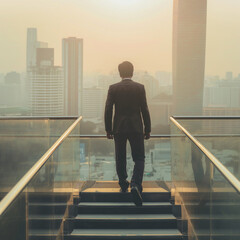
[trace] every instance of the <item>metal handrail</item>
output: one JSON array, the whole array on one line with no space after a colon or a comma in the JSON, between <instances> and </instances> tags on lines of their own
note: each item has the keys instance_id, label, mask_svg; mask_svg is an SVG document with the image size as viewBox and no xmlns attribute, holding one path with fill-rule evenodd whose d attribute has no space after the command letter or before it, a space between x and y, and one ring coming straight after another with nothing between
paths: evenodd
<instances>
[{"instance_id":1,"label":"metal handrail","mask_svg":"<svg viewBox=\"0 0 240 240\"><path fill-rule=\"evenodd\" d=\"M17 116L9 117L10 116L3 117L5 116L1 117L0 116L0 120L44 120L42 119L49 120L56 120L73 119L78 119L78 117L76 116Z\"/></svg>"},{"instance_id":2,"label":"metal handrail","mask_svg":"<svg viewBox=\"0 0 240 240\"><path fill-rule=\"evenodd\" d=\"M106 138L106 134L77 134L73 134L68 138ZM34 138L39 137L48 137L47 135L26 135L18 134L20 135L11 134L13 135L5 134L0 134L0 137L19 137L23 138L25 137L30 138L30 137ZM165 135L159 134L158 134L151 135L151 138L169 138L173 136L171 135ZM50 137L59 137L59 135L51 135Z\"/></svg>"},{"instance_id":3,"label":"metal handrail","mask_svg":"<svg viewBox=\"0 0 240 240\"><path fill-rule=\"evenodd\" d=\"M207 138L218 137L240 137L240 134L208 134L194 134L195 137ZM102 134L97 135L93 134L88 134L74 135L74 134L69 137L71 138L77 138L75 137L84 138L106 138L106 135ZM154 135L150 135L150 139L153 138L166 138L177 137L180 135L176 135L170 134L172 135L162 134L152 134ZM2 136L1 133L0 136Z\"/></svg>"},{"instance_id":4,"label":"metal handrail","mask_svg":"<svg viewBox=\"0 0 240 240\"><path fill-rule=\"evenodd\" d=\"M231 137L240 137L240 134L194 134L194 137L204 138L208 138ZM13 135L5 134L1 134L0 132L0 137L19 138L38 138L49 137L48 135L30 135L24 134L26 135L18 134L20 135L12 134ZM83 134L79 135L75 134L73 134L68 138L98 138L96 139L102 138L106 138L106 135L104 134ZM165 138L178 137L178 135L175 136L171 134L171 135L154 134L149 138ZM50 137L59 137L59 135L51 135Z\"/></svg>"},{"instance_id":5,"label":"metal handrail","mask_svg":"<svg viewBox=\"0 0 240 240\"><path fill-rule=\"evenodd\" d=\"M170 117L170 119L173 123L177 127L201 150L199 151L202 151L212 163L219 171L225 178L234 188L239 194L240 192L240 183L238 179L219 161L212 153L208 150L194 137L179 123L173 118L175 117Z\"/></svg>"},{"instance_id":6,"label":"metal handrail","mask_svg":"<svg viewBox=\"0 0 240 240\"><path fill-rule=\"evenodd\" d=\"M0 205L0 216L2 215L13 202L16 198L24 189L32 179L44 165L47 161L49 158L67 137L81 120L83 116L80 116L62 135L52 146L34 165L18 182L5 197L1 200Z\"/></svg>"},{"instance_id":7,"label":"metal handrail","mask_svg":"<svg viewBox=\"0 0 240 240\"><path fill-rule=\"evenodd\" d=\"M240 116L173 116L174 119L181 120L181 119L184 120L189 120L193 119L198 120L196 119L203 120L201 119L212 120L217 120L222 119L227 120L236 119L240 119Z\"/></svg>"}]
</instances>

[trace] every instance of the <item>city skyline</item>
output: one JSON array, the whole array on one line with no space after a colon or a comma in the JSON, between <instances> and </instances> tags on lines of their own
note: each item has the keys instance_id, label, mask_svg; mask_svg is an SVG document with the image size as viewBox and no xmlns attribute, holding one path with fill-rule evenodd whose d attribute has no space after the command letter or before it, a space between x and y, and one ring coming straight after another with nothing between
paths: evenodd
<instances>
[{"instance_id":1,"label":"city skyline","mask_svg":"<svg viewBox=\"0 0 240 240\"><path fill-rule=\"evenodd\" d=\"M0 3L1 8L0 20L6 24L0 25L0 29L3 37L0 40L1 51L0 64L0 73L6 73L11 71L24 72L26 45L25 31L29 27L36 27L39 31L39 37L49 43L49 47L54 48L55 52L56 65L61 66L61 39L65 37L69 37L73 36L85 39L84 72L98 72L106 74L112 70L117 68L118 63L123 60L127 59L133 62L137 69L147 70L151 72L159 70L171 71L172 66L171 62L172 26L172 1L167 0L155 1L129 1L132 3L113 3L113 1L102 0L101 4L96 1L87 1L83 0L78 2L71 0L67 3L63 0L57 3L52 2L48 2L49 6L47 9L44 7L47 3L43 0L38 6L28 0L24 0L18 8L12 8L13 4L16 5L16 0L11 0L4 3ZM240 8L240 4L235 1L231 0L231 3L220 0L212 0L208 2L207 19L207 24L206 75L218 75L223 76L228 71L239 72L240 53L235 47L240 40L238 32L238 25L239 19L237 10ZM24 18L17 21L11 21L19 15L19 7ZM49 16L56 16L50 21ZM69 16L72 14L70 18L66 18L61 16ZM57 12L54 12L57 6L59 8ZM45 13L43 18L40 17ZM111 21L107 21L110 17ZM10 25L14 22L14 26ZM124 38L127 34L128 38Z\"/></svg>"}]
</instances>

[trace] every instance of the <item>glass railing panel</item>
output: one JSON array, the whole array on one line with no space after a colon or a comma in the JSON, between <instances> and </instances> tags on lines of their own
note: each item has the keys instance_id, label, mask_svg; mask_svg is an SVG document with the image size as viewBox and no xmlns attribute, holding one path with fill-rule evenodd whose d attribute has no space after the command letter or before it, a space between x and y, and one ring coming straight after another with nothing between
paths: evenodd
<instances>
[{"instance_id":1,"label":"glass railing panel","mask_svg":"<svg viewBox=\"0 0 240 240\"><path fill-rule=\"evenodd\" d=\"M97 138L91 137L81 137L80 150L81 148L80 170L81 180L104 181L117 181L118 179L116 171L115 158L115 153L114 140L109 140L105 137ZM170 137L168 136L160 137L162 136L156 136L145 141L145 168L143 181L171 181L171 146ZM131 151L129 143L127 143L127 165L128 181L131 178L134 165L131 154Z\"/></svg>"},{"instance_id":2,"label":"glass railing panel","mask_svg":"<svg viewBox=\"0 0 240 240\"><path fill-rule=\"evenodd\" d=\"M85 137L87 138L80 138L81 155L80 164L80 173L82 181L90 180L95 181L106 181L117 180L115 168L114 151L114 144L112 140L109 140L104 137L100 138L89 137L91 138Z\"/></svg>"},{"instance_id":3,"label":"glass railing panel","mask_svg":"<svg viewBox=\"0 0 240 240\"><path fill-rule=\"evenodd\" d=\"M230 118L220 119L222 118L216 119L213 118L209 119L177 119L178 122L186 129L207 148L214 156L218 158L222 164L240 180L240 145L240 119L236 118L232 119Z\"/></svg>"},{"instance_id":4,"label":"glass railing panel","mask_svg":"<svg viewBox=\"0 0 240 240\"><path fill-rule=\"evenodd\" d=\"M28 193L28 202L27 231L28 237L45 236L50 236L54 239L58 236L62 235L64 214L67 214L67 205L71 200L73 189L73 154L74 156L72 142L67 139L54 153L48 160L48 161L44 166L32 180L27 187ZM43 203L48 206L48 211L44 213L40 212L43 207ZM64 206L59 211L59 206Z\"/></svg>"},{"instance_id":5,"label":"glass railing panel","mask_svg":"<svg viewBox=\"0 0 240 240\"><path fill-rule=\"evenodd\" d=\"M32 207L28 209L29 218L28 229L28 236L39 236L48 235L55 239L55 237L63 237L65 231L70 231L67 226L64 225L66 219L72 215L72 208L75 197L78 197L80 178L80 172L81 150L80 139L74 135L80 135L80 124L78 124L60 146L55 151L44 166L28 185L28 206L35 205L35 211L31 212ZM41 204L42 200L47 205L49 205L49 211L45 214L41 214ZM42 225L37 224L38 220Z\"/></svg>"},{"instance_id":6,"label":"glass railing panel","mask_svg":"<svg viewBox=\"0 0 240 240\"><path fill-rule=\"evenodd\" d=\"M240 220L239 215L240 211L239 204L240 196L232 186L212 163L210 159L185 135L172 123L171 125L172 141L172 179L175 192L175 203L182 206L182 217L188 224L188 235L190 239L239 239L240 233L237 226L240 226Z\"/></svg>"},{"instance_id":7,"label":"glass railing panel","mask_svg":"<svg viewBox=\"0 0 240 240\"><path fill-rule=\"evenodd\" d=\"M7 239L11 240L20 239L43 239L41 238L55 239L58 237L63 237L64 230L68 230L63 221L72 214L73 205L75 194L79 188L80 172L79 174L80 156L80 149L79 138L73 137L69 135L48 159L44 165L31 180L22 192L7 209L1 217L0 215L0 239ZM79 135L79 124L75 127L74 132Z\"/></svg>"},{"instance_id":8,"label":"glass railing panel","mask_svg":"<svg viewBox=\"0 0 240 240\"><path fill-rule=\"evenodd\" d=\"M231 240L240 239L240 228L239 230L240 222L240 195L230 184L216 168L213 168L211 183L211 196L210 194L211 201L210 203L206 202L202 203L208 206L209 203L211 211L210 225L211 227L211 239L216 239L218 238Z\"/></svg>"},{"instance_id":9,"label":"glass railing panel","mask_svg":"<svg viewBox=\"0 0 240 240\"><path fill-rule=\"evenodd\" d=\"M7 239L11 240L20 239L28 239L27 236L27 224L28 222L26 220L28 215L27 212L27 205L26 207L27 199L27 192L25 191L20 194L8 209L1 215L0 216L0 239Z\"/></svg>"},{"instance_id":10,"label":"glass railing panel","mask_svg":"<svg viewBox=\"0 0 240 240\"><path fill-rule=\"evenodd\" d=\"M7 135L8 136L29 136L40 135L49 136L54 134L61 134L62 130L68 128L76 119L76 117L57 117L53 118L43 117L25 117L21 118L0 118L0 132L1 136Z\"/></svg>"},{"instance_id":11,"label":"glass railing panel","mask_svg":"<svg viewBox=\"0 0 240 240\"><path fill-rule=\"evenodd\" d=\"M0 119L0 199L4 197L6 194L36 162L64 132L75 120L74 118L70 119L38 119L34 118L32 119Z\"/></svg>"},{"instance_id":12,"label":"glass railing panel","mask_svg":"<svg viewBox=\"0 0 240 240\"><path fill-rule=\"evenodd\" d=\"M156 137L158 136L148 139L150 140L145 140L145 165L144 176L143 180L146 181L160 181L171 182L171 145L170 136L162 137Z\"/></svg>"},{"instance_id":13,"label":"glass railing panel","mask_svg":"<svg viewBox=\"0 0 240 240\"><path fill-rule=\"evenodd\" d=\"M188 117L183 118L185 117L180 118L176 117L176 120L186 129L193 135L211 135L209 136L218 135L239 135L240 133L240 117L192 117L194 118Z\"/></svg>"},{"instance_id":14,"label":"glass railing panel","mask_svg":"<svg viewBox=\"0 0 240 240\"><path fill-rule=\"evenodd\" d=\"M182 209L182 220L188 223L187 232L186 234L192 239L197 236L199 231L204 231L209 237L210 233L210 224L209 220L204 221L204 225L198 224L200 223L194 219L200 219L204 216L209 219L211 212L209 207L206 207L205 202L210 202L210 191L209 186L210 182L210 178L209 174L210 170L210 163L208 159L206 159L202 152L192 143L186 135L182 132L171 122L172 148L172 181L174 192L175 205L181 205ZM183 233L187 229L182 229Z\"/></svg>"}]
</instances>

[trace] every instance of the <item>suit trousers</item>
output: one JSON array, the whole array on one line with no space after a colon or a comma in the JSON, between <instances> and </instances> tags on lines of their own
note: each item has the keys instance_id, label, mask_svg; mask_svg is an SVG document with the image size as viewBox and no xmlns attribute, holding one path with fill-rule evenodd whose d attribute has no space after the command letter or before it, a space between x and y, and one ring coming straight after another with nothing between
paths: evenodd
<instances>
[{"instance_id":1,"label":"suit trousers","mask_svg":"<svg viewBox=\"0 0 240 240\"><path fill-rule=\"evenodd\" d=\"M115 149L116 165L116 169L118 176L120 185L125 183L128 176L127 173L126 166L127 168L126 157L126 150L127 140L129 141L131 149L132 157L134 162L134 166L133 173L131 180L131 187L136 186L137 186L140 191L142 192L142 183L144 168L145 157L144 144L144 135L140 133L117 133L119 134L114 134Z\"/></svg>"}]
</instances>

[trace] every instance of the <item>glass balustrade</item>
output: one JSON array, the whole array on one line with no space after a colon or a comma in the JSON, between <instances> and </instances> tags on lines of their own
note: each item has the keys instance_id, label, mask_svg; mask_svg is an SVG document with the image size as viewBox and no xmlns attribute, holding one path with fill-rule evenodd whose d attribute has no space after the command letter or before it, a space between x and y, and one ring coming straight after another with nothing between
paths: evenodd
<instances>
[{"instance_id":1,"label":"glass balustrade","mask_svg":"<svg viewBox=\"0 0 240 240\"><path fill-rule=\"evenodd\" d=\"M73 135L79 135L80 125L79 122L70 134L53 153L47 160L43 166L33 177L24 189L15 199L12 203L0 216L0 239L28 239L36 235L44 238L45 236L60 237L64 231L63 225L64 217L71 214L75 193L79 189L80 173L80 168L79 161L81 158L81 146L79 138L71 137ZM49 146L53 144L71 125L77 119L70 119L66 120L55 120L52 122L47 120L46 123L40 121L36 122L32 120L32 125L37 128L34 135L26 125L31 125L30 121L23 124L28 131L28 137L22 138L25 144L29 144L29 151L24 152L24 147L21 152L30 154L27 159L31 159L31 153L33 153L36 161L48 150ZM38 147L31 150L32 144L42 144L42 142L47 144L40 151ZM30 165L35 163L32 158L32 162L26 162ZM22 171L25 169L24 175L28 169L26 166ZM19 133L22 137L24 131ZM17 144L21 144L20 138ZM16 121L15 124L21 124Z\"/></svg>"},{"instance_id":2,"label":"glass balustrade","mask_svg":"<svg viewBox=\"0 0 240 240\"><path fill-rule=\"evenodd\" d=\"M65 219L74 214L74 202L86 182L104 181L118 181L115 168L115 156L114 141L106 139L104 135L80 135L80 124L77 124L68 136L48 159L42 168L37 172L24 189L0 217L0 239L23 239L49 236L63 238L65 231L72 227L65 223ZM213 239L217 236L223 239L237 239L240 235L238 228L240 221L239 193L229 182L210 160L175 124L171 123L171 136L154 136L145 142L145 163L144 182L157 183L165 182L171 188L176 205L181 205L183 222L178 226L192 239ZM31 123L25 123L26 128L32 125L40 128L28 133L24 131L23 124L18 136L22 136L30 145L41 144L41 139L46 144L42 150L42 155L29 147L29 154L35 154L35 163L46 152L66 129L73 123L76 119L66 120L49 120L45 123L40 121ZM204 129L204 122L179 120L189 132L193 131L193 135L206 147L213 146L206 141L210 139ZM129 178L132 174L133 164L131 157L131 150L128 143L127 148L127 166ZM1 132L2 136L6 133L5 141L9 141L10 135L13 134L13 140L21 147L21 141L13 133ZM24 148L19 147L24 154ZM213 142L215 135L211 135ZM25 164L25 174L27 168ZM216 138L220 140L221 136Z\"/></svg>"},{"instance_id":3,"label":"glass balustrade","mask_svg":"<svg viewBox=\"0 0 240 240\"><path fill-rule=\"evenodd\" d=\"M188 235L188 239L240 239L240 233L239 229L240 223L240 204L239 206L240 197L239 193L229 182L204 153L181 131L171 122L172 146L172 181L174 188L174 192L175 204L181 205L182 211L182 217L185 222L182 226L182 231L185 231ZM204 126L202 122L191 120L191 127L188 127L187 124L183 124L187 131L193 131L194 135L201 134L201 129L197 127L197 124L201 124L202 128ZM205 140L203 144L207 145ZM181 120L180 123L185 122Z\"/></svg>"},{"instance_id":4,"label":"glass balustrade","mask_svg":"<svg viewBox=\"0 0 240 240\"><path fill-rule=\"evenodd\" d=\"M0 199L4 197L9 191L21 178L37 161L63 133L75 120L74 118L4 118L0 118L0 191Z\"/></svg>"},{"instance_id":5,"label":"glass balustrade","mask_svg":"<svg viewBox=\"0 0 240 240\"><path fill-rule=\"evenodd\" d=\"M240 118L238 117L217 118L211 117L213 118L197 118L191 119L185 118L181 119L177 119L180 124L185 128L203 144L220 162L240 180Z\"/></svg>"},{"instance_id":6,"label":"glass balustrade","mask_svg":"<svg viewBox=\"0 0 240 240\"><path fill-rule=\"evenodd\" d=\"M80 137L80 147L82 156L80 160L80 170L81 180L84 181L88 180L95 181L117 181L118 179L116 172L115 161L115 155L114 140L110 140L103 136L94 137L94 136L85 136ZM170 136L154 136L150 139L145 141L145 166L144 177L143 181L171 181L171 149ZM132 160L130 146L128 142L127 147L127 164L128 180L132 176L132 172L134 164Z\"/></svg>"}]
</instances>

